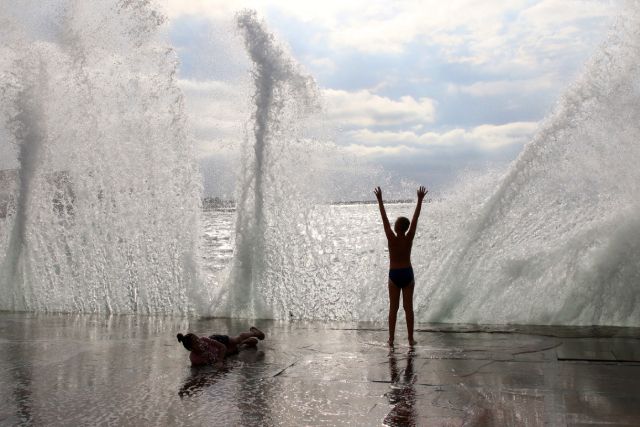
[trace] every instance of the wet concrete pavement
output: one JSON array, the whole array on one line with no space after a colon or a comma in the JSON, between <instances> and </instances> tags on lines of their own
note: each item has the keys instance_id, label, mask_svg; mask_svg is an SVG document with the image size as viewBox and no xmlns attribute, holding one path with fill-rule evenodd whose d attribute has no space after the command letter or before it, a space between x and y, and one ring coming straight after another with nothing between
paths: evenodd
<instances>
[{"instance_id":1,"label":"wet concrete pavement","mask_svg":"<svg viewBox=\"0 0 640 427\"><path fill-rule=\"evenodd\" d=\"M189 367L188 352L175 340L175 333L190 331L201 334L240 332L251 324L243 320L126 316L46 315L4 313L0 315L0 425L217 425L224 426L303 425L536 426L640 425L640 333L639 329L548 327L484 327L457 325L419 325L414 349L398 344L392 351L385 345L386 333L382 324L254 321L268 334L257 350L247 350L227 360L224 369Z\"/></svg>"}]
</instances>

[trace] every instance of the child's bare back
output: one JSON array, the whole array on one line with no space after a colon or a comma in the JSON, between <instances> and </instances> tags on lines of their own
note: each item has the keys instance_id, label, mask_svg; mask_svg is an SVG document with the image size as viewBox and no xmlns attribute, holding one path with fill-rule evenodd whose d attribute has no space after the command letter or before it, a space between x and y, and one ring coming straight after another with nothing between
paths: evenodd
<instances>
[{"instance_id":1,"label":"child's bare back","mask_svg":"<svg viewBox=\"0 0 640 427\"><path fill-rule=\"evenodd\" d=\"M390 259L388 284L390 301L389 318L389 344L393 345L394 340L396 319L399 306L400 295L402 294L403 304L407 325L409 342L412 346L415 342L413 338L413 324L414 320L413 303L414 276L411 261L411 252L423 200L427 190L422 186L417 190L418 201L411 221L404 217L399 217L394 224L394 228L392 232L384 206L381 188L377 187L374 191L377 198L385 232L387 239Z\"/></svg>"},{"instance_id":2,"label":"child's bare back","mask_svg":"<svg viewBox=\"0 0 640 427\"><path fill-rule=\"evenodd\" d=\"M402 235L396 235L388 237L388 245L390 261L390 269L411 267L411 261L410 259L413 241L414 236Z\"/></svg>"}]
</instances>

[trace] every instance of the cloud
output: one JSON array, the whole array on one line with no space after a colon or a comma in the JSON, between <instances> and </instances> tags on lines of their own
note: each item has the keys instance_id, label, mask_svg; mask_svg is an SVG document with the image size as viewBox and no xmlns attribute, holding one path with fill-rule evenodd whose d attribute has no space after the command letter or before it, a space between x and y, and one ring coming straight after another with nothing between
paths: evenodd
<instances>
[{"instance_id":1,"label":"cloud","mask_svg":"<svg viewBox=\"0 0 640 427\"><path fill-rule=\"evenodd\" d=\"M244 133L244 126L249 116L250 86L241 82L205 81L182 79L177 82L185 94L187 114L189 118L189 123L196 140L197 156L202 157L230 149L242 140Z\"/></svg>"},{"instance_id":2,"label":"cloud","mask_svg":"<svg viewBox=\"0 0 640 427\"><path fill-rule=\"evenodd\" d=\"M468 85L451 85L448 89L452 92L467 94L476 97L481 97L505 95L516 94L520 95L553 89L557 84L558 79L552 75L543 75L538 77L527 79L481 81Z\"/></svg>"},{"instance_id":3,"label":"cloud","mask_svg":"<svg viewBox=\"0 0 640 427\"><path fill-rule=\"evenodd\" d=\"M612 17L613 9L610 1L600 0L545 0L534 2L523 0L514 0L507 2L500 0L487 0L480 2L473 0L458 0L451 2L412 0L394 3L374 1L377 5L386 3L387 7L377 7L377 13L360 14L335 22L327 28L329 41L335 48L349 48L363 52L395 54L406 51L412 43L436 47L450 61L478 64L492 62L519 52L529 60L536 55L537 49L521 49L527 47L545 48L538 41L545 40L544 44L572 49L589 44L580 37L575 38L575 33L585 26L606 25L606 18Z\"/></svg>"},{"instance_id":4,"label":"cloud","mask_svg":"<svg viewBox=\"0 0 640 427\"><path fill-rule=\"evenodd\" d=\"M377 157L393 155L393 156L402 155L408 155L416 153L418 151L416 148L408 147L403 145L397 146L371 146L359 144L351 144L345 147L346 152L356 155L360 158L367 157Z\"/></svg>"},{"instance_id":5,"label":"cloud","mask_svg":"<svg viewBox=\"0 0 640 427\"><path fill-rule=\"evenodd\" d=\"M455 168L489 159L504 162L515 157L524 143L530 139L545 112L576 73L596 44L602 39L616 9L611 0L501 0L440 2L435 0L367 0L308 2L293 0L164 0L182 63L180 84L187 96L188 111L202 158L218 154L221 147L233 147L242 139L250 112L251 84L234 80L236 74L246 74L249 69L241 42L210 43L223 21L228 23L220 32L233 36L233 15L239 9L251 7L267 20L269 28L314 75L323 86L323 100L329 127L344 129L336 137L336 143L360 157L371 160L404 176L422 172L424 163L440 171L442 177L455 175ZM199 20L210 22L210 27L193 25Z\"/></svg>"},{"instance_id":6,"label":"cloud","mask_svg":"<svg viewBox=\"0 0 640 427\"><path fill-rule=\"evenodd\" d=\"M411 131L383 131L375 132L368 129L361 129L349 132L344 135L343 143L362 154L398 153L403 150L419 150L430 151L446 149L465 150L469 149L487 151L497 150L512 145L522 145L530 139L539 125L535 122L516 122L500 125L492 125L488 124L475 127L469 130L458 128L441 133L434 132L418 133Z\"/></svg>"},{"instance_id":7,"label":"cloud","mask_svg":"<svg viewBox=\"0 0 640 427\"><path fill-rule=\"evenodd\" d=\"M335 48L348 48L370 53L399 53L405 51L408 45L415 42L428 45L438 45L444 47L455 47L467 44L471 40L488 40L499 41L497 37L504 26L503 22L506 16L525 7L527 2L522 0L506 2L496 0L479 2L472 0L459 0L452 2L413 0L391 3L387 1L357 1L367 13L357 13L351 16L336 20L328 25L329 41Z\"/></svg>"},{"instance_id":8,"label":"cloud","mask_svg":"<svg viewBox=\"0 0 640 427\"><path fill-rule=\"evenodd\" d=\"M334 73L337 68L335 61L330 58L326 57L308 57L305 62L308 63L314 74L319 73Z\"/></svg>"},{"instance_id":9,"label":"cloud","mask_svg":"<svg viewBox=\"0 0 640 427\"><path fill-rule=\"evenodd\" d=\"M204 16L215 19L224 19L232 16L238 10L243 8L240 2L234 2L226 0L164 0L159 3L163 11L171 20L185 15L198 16L202 17ZM248 7L250 2L244 2L248 6Z\"/></svg>"},{"instance_id":10,"label":"cloud","mask_svg":"<svg viewBox=\"0 0 640 427\"><path fill-rule=\"evenodd\" d=\"M501 170L516 157L525 143L531 139L537 128L537 122L515 122L502 125L483 125L468 129L459 128L439 133L435 132L418 133L405 131L399 132L384 131L376 132L361 130L348 133L342 142L345 146L344 150L359 159L380 165L392 174L394 180L409 180L426 183L437 188L443 189L456 181L457 177L473 170L481 175L489 169Z\"/></svg>"},{"instance_id":11,"label":"cloud","mask_svg":"<svg viewBox=\"0 0 640 427\"><path fill-rule=\"evenodd\" d=\"M596 18L597 19L606 16L611 16L612 12L612 6L615 2L604 0L543 0L537 2L520 13L519 18L526 21L532 26L543 27L566 25L581 20Z\"/></svg>"},{"instance_id":12,"label":"cloud","mask_svg":"<svg viewBox=\"0 0 640 427\"><path fill-rule=\"evenodd\" d=\"M328 118L335 123L342 126L357 127L371 127L405 125L420 123L432 123L435 118L435 101L427 97L416 99L410 96L403 96L396 100L375 94L367 90L362 90L353 92L331 89L324 89L323 96L326 107L326 113Z\"/></svg>"},{"instance_id":13,"label":"cloud","mask_svg":"<svg viewBox=\"0 0 640 427\"><path fill-rule=\"evenodd\" d=\"M255 9L264 16L275 10L279 11L302 22L316 22L327 27L335 25L345 16L366 15L379 12L382 1L367 2L363 0L346 1L342 0L325 0L321 2L316 2L293 0L236 0L232 1L226 0L162 0L161 3L166 14L171 18L187 15L209 16L217 19L226 16L232 16L236 11L247 8ZM378 7L374 7L374 3L378 3ZM367 9L367 5L372 6Z\"/></svg>"}]
</instances>

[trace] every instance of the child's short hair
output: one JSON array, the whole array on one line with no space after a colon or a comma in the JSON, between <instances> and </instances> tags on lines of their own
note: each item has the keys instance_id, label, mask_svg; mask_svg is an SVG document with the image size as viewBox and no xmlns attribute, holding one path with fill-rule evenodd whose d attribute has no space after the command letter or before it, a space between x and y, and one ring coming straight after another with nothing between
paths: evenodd
<instances>
[{"instance_id":1,"label":"child's short hair","mask_svg":"<svg viewBox=\"0 0 640 427\"><path fill-rule=\"evenodd\" d=\"M406 233L410 226L410 221L408 218L404 217L401 216L396 219L394 227L395 230L404 233Z\"/></svg>"}]
</instances>

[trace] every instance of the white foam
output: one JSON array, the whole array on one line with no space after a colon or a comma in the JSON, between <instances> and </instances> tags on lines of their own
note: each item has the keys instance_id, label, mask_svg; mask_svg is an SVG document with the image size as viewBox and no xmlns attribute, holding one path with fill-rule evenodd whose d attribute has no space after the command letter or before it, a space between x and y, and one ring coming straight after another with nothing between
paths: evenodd
<instances>
[{"instance_id":1,"label":"white foam","mask_svg":"<svg viewBox=\"0 0 640 427\"><path fill-rule=\"evenodd\" d=\"M194 310L201 292L195 260L199 233L200 180L185 127L182 96L176 85L176 58L174 52L155 38L163 19L150 5L116 2L35 2L1 8L0 20L10 23L1 34L4 54L0 79L4 126L9 139L1 142L18 146L18 190L2 226L0 309L22 310L129 313L182 313ZM19 19L30 11L43 19L46 25L30 28L29 19Z\"/></svg>"}]
</instances>

